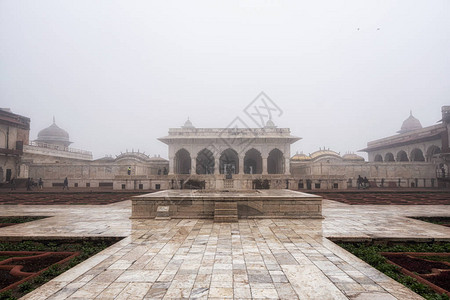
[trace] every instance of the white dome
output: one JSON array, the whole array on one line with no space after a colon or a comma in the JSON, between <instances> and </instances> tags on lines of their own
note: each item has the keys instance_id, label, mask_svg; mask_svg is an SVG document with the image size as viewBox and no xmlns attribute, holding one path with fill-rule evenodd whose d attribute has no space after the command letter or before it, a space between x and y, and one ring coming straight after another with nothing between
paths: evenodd
<instances>
[{"instance_id":1,"label":"white dome","mask_svg":"<svg viewBox=\"0 0 450 300\"><path fill-rule=\"evenodd\" d=\"M195 128L192 123L189 119L189 117L182 127L183 128Z\"/></svg>"},{"instance_id":2,"label":"white dome","mask_svg":"<svg viewBox=\"0 0 450 300\"><path fill-rule=\"evenodd\" d=\"M423 128L419 120L415 118L412 114L412 112L410 112L410 115L403 123L400 130L399 129L398 133L404 133L417 130Z\"/></svg>"}]
</instances>

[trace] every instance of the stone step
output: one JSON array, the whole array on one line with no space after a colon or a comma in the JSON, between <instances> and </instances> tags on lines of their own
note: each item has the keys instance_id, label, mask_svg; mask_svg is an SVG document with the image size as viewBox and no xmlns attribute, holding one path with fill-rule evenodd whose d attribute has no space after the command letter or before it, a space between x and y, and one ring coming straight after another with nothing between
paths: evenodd
<instances>
[{"instance_id":1,"label":"stone step","mask_svg":"<svg viewBox=\"0 0 450 300\"><path fill-rule=\"evenodd\" d=\"M237 214L237 210L235 209L215 209L215 214L222 215L233 215Z\"/></svg>"},{"instance_id":2,"label":"stone step","mask_svg":"<svg viewBox=\"0 0 450 300\"><path fill-rule=\"evenodd\" d=\"M170 219L170 206L161 206L161 205L157 207L157 210L155 219L160 220L165 220Z\"/></svg>"},{"instance_id":3,"label":"stone step","mask_svg":"<svg viewBox=\"0 0 450 300\"><path fill-rule=\"evenodd\" d=\"M238 217L237 215L223 216L219 216L215 215L214 217L214 221L217 222L224 222L231 223L238 222Z\"/></svg>"},{"instance_id":4,"label":"stone step","mask_svg":"<svg viewBox=\"0 0 450 300\"><path fill-rule=\"evenodd\" d=\"M238 220L237 202L227 202L217 201L216 203L215 201L214 221L217 222L237 222Z\"/></svg>"},{"instance_id":5,"label":"stone step","mask_svg":"<svg viewBox=\"0 0 450 300\"><path fill-rule=\"evenodd\" d=\"M237 202L215 202L215 209L237 209Z\"/></svg>"}]
</instances>

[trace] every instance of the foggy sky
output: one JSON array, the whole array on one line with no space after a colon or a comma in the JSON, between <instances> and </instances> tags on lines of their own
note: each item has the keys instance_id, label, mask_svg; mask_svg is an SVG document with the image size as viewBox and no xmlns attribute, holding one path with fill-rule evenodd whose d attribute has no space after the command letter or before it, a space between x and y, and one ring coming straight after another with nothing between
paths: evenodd
<instances>
[{"instance_id":1,"label":"foggy sky","mask_svg":"<svg viewBox=\"0 0 450 300\"><path fill-rule=\"evenodd\" d=\"M272 118L277 127L290 127L292 134L304 138L291 146L292 155L297 151L308 154L324 146L343 154L365 148L368 141L396 134L411 111L426 126L435 124L441 117L441 106L450 104L450 4L449 0L435 1L270 1L266 0L230 1L40 1L1 0L0 5L0 107L9 107L13 112L31 118L30 140L35 140L40 129L50 126L55 115L57 125L69 132L73 147L93 151L95 159L108 154L114 155L133 149L167 157L167 146L156 139L167 134L168 128L181 126L188 116L196 127L226 127L236 116L243 116L243 110L262 90L283 110L282 116Z\"/></svg>"}]
</instances>

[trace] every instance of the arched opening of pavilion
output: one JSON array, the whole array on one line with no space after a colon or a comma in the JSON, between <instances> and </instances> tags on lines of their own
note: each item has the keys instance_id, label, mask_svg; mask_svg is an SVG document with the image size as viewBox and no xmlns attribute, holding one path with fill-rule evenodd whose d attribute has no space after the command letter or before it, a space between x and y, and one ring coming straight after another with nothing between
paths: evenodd
<instances>
[{"instance_id":1,"label":"arched opening of pavilion","mask_svg":"<svg viewBox=\"0 0 450 300\"><path fill-rule=\"evenodd\" d=\"M387 162L395 162L394 156L391 152L387 152L389 153L386 153L384 161Z\"/></svg>"},{"instance_id":2,"label":"arched opening of pavilion","mask_svg":"<svg viewBox=\"0 0 450 300\"><path fill-rule=\"evenodd\" d=\"M410 160L416 162L424 162L425 160L425 158L421 149L416 148L412 150L410 156Z\"/></svg>"},{"instance_id":3,"label":"arched opening of pavilion","mask_svg":"<svg viewBox=\"0 0 450 300\"><path fill-rule=\"evenodd\" d=\"M397 162L408 162L409 160L408 161L408 156L406 152L402 150L397 153Z\"/></svg>"},{"instance_id":4,"label":"arched opening of pavilion","mask_svg":"<svg viewBox=\"0 0 450 300\"><path fill-rule=\"evenodd\" d=\"M261 153L257 150L253 148L252 148L245 153L244 162L244 173L247 174L262 174L262 158Z\"/></svg>"},{"instance_id":5,"label":"arched opening of pavilion","mask_svg":"<svg viewBox=\"0 0 450 300\"><path fill-rule=\"evenodd\" d=\"M196 173L199 174L214 174L214 172L215 162L213 153L209 150L205 148L198 152L196 160Z\"/></svg>"},{"instance_id":6,"label":"arched opening of pavilion","mask_svg":"<svg viewBox=\"0 0 450 300\"><path fill-rule=\"evenodd\" d=\"M191 157L189 153L185 148L178 150L175 155L174 164L174 170L176 174L190 174L191 168Z\"/></svg>"},{"instance_id":7,"label":"arched opening of pavilion","mask_svg":"<svg viewBox=\"0 0 450 300\"><path fill-rule=\"evenodd\" d=\"M430 162L434 156L441 153L441 149L437 146L435 145L433 145L428 148L426 156L428 162Z\"/></svg>"},{"instance_id":8,"label":"arched opening of pavilion","mask_svg":"<svg viewBox=\"0 0 450 300\"><path fill-rule=\"evenodd\" d=\"M283 153L278 149L276 148L271 151L270 152L267 161L267 170L269 174L283 174L284 172L284 157Z\"/></svg>"},{"instance_id":9,"label":"arched opening of pavilion","mask_svg":"<svg viewBox=\"0 0 450 300\"><path fill-rule=\"evenodd\" d=\"M230 148L229 148L225 150L224 150L221 155L219 161L219 168L220 174L228 174L228 172L232 174L238 174L239 170L239 160L238 153L234 150Z\"/></svg>"},{"instance_id":10,"label":"arched opening of pavilion","mask_svg":"<svg viewBox=\"0 0 450 300\"><path fill-rule=\"evenodd\" d=\"M375 155L374 161L377 162L383 162L383 159L381 155L380 154L376 154L378 155Z\"/></svg>"}]
</instances>

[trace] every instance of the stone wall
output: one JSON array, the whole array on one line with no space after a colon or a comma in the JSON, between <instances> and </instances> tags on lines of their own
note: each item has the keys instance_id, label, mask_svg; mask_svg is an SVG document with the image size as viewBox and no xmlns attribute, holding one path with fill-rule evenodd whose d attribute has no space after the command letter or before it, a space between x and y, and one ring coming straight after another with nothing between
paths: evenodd
<instances>
[{"instance_id":1,"label":"stone wall","mask_svg":"<svg viewBox=\"0 0 450 300\"><path fill-rule=\"evenodd\" d=\"M315 163L291 163L291 172L294 179L298 183L301 179L306 187L307 180L311 181L312 189L316 189L318 183L321 189L335 188L344 189L351 187L356 187L356 182L358 175L368 178L372 186L376 185L381 186L382 179L384 182L384 187L392 186L390 187L398 186L400 181L400 187L411 187L412 182L414 186L423 187L430 187L437 186L436 177L436 166L434 163L422 162L410 162L378 163L375 162L347 163L336 161L330 161L329 163L325 162ZM338 187L334 187L337 183Z\"/></svg>"}]
</instances>

